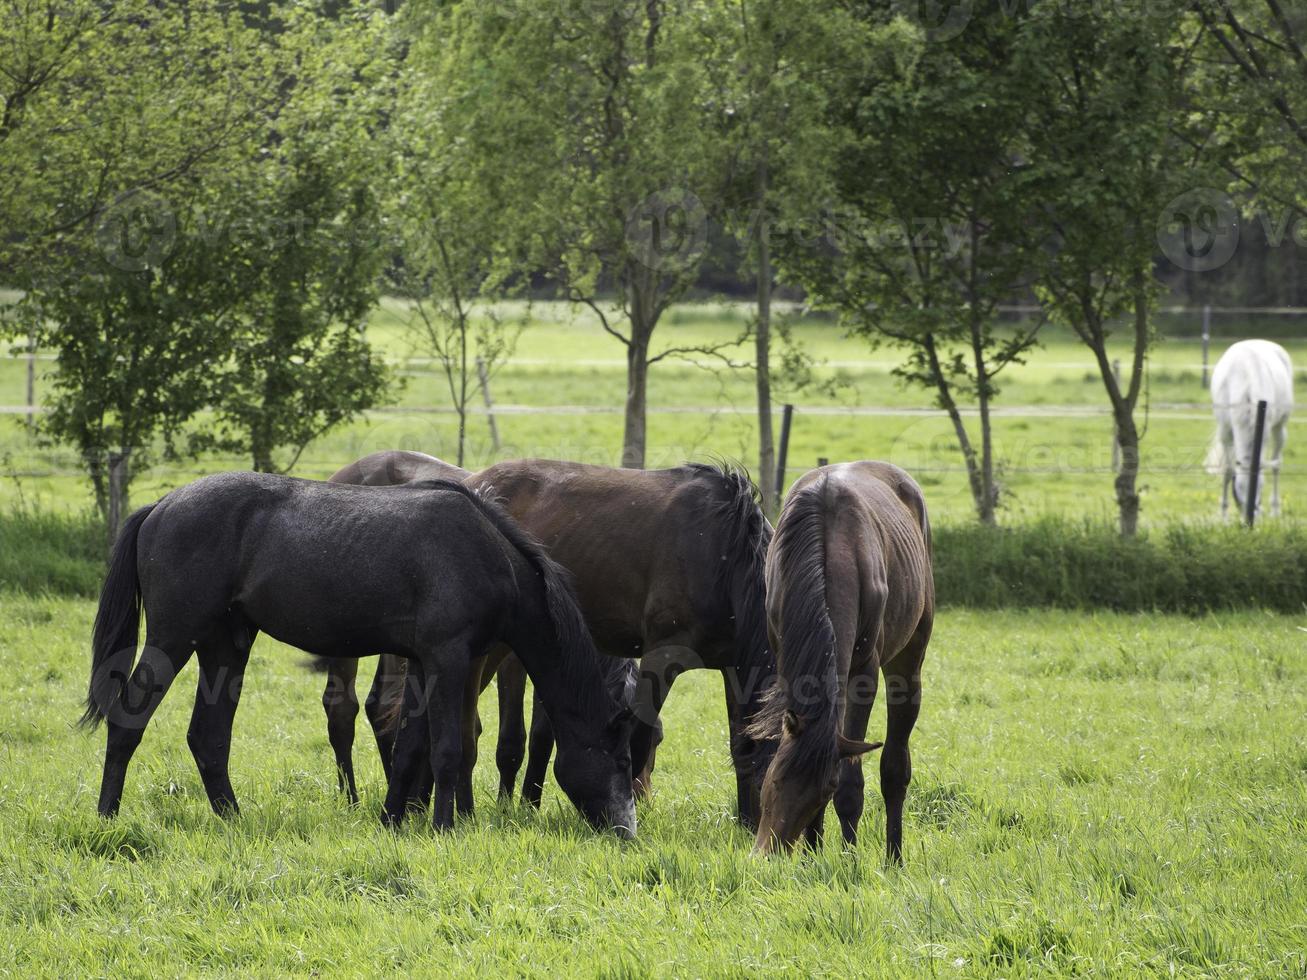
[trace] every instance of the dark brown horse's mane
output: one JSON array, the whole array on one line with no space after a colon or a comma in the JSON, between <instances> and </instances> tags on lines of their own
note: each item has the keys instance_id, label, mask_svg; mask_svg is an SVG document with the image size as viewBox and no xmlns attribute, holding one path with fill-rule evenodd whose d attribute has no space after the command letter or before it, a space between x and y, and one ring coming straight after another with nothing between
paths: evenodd
<instances>
[{"instance_id":1,"label":"dark brown horse's mane","mask_svg":"<svg viewBox=\"0 0 1307 980\"><path fill-rule=\"evenodd\" d=\"M792 493L777 529L782 616L781 655L782 673L776 685L767 693L763 706L748 733L757 740L779 740L784 726L789 728L792 736L776 759L781 768L797 768L813 774L822 781L833 778L839 759L837 736L838 679L836 675L835 635L827 607L826 579L825 514L828 477Z\"/></svg>"},{"instance_id":2,"label":"dark brown horse's mane","mask_svg":"<svg viewBox=\"0 0 1307 980\"><path fill-rule=\"evenodd\" d=\"M766 554L773 532L761 508L760 493L743 465L716 459L713 463L687 463L684 468L714 482L725 491L704 510L705 524L725 530L724 553L728 559L720 564L718 583L730 597L736 618L736 645L739 664L763 669L769 677L774 669L774 657L769 649L766 619L764 574Z\"/></svg>"}]
</instances>

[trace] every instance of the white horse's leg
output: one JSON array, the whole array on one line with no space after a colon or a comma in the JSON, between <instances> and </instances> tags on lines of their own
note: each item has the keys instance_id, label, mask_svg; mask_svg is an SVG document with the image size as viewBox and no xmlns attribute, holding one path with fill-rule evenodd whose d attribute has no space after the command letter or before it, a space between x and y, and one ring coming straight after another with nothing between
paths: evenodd
<instances>
[{"instance_id":1,"label":"white horse's leg","mask_svg":"<svg viewBox=\"0 0 1307 980\"><path fill-rule=\"evenodd\" d=\"M1272 450L1270 462L1273 486L1272 497L1272 514L1275 518L1280 516L1280 500L1278 484L1282 461L1283 451L1287 435L1287 423L1276 424L1272 431Z\"/></svg>"},{"instance_id":2,"label":"white horse's leg","mask_svg":"<svg viewBox=\"0 0 1307 980\"><path fill-rule=\"evenodd\" d=\"M1223 519L1228 521L1229 493L1232 479L1231 472L1227 470L1223 473L1221 508L1221 515Z\"/></svg>"}]
</instances>

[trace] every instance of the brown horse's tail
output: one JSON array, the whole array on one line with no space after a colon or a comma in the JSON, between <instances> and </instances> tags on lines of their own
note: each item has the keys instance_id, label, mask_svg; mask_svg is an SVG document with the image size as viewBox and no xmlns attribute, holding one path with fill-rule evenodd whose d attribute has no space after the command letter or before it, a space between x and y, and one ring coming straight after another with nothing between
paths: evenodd
<instances>
[{"instance_id":1,"label":"brown horse's tail","mask_svg":"<svg viewBox=\"0 0 1307 980\"><path fill-rule=\"evenodd\" d=\"M156 505L152 504L133 513L124 524L114 548L101 594L93 630L91 675L84 711L79 721L80 726L95 727L100 723L119 696L131 672L136 653L142 604L137 566L138 531Z\"/></svg>"},{"instance_id":2,"label":"brown horse's tail","mask_svg":"<svg viewBox=\"0 0 1307 980\"><path fill-rule=\"evenodd\" d=\"M783 763L813 774L810 778L823 784L833 773L839 760L837 711L839 700L835 631L827 608L825 528L824 514L827 478L792 493L778 524L773 548L778 556L779 581L768 585L777 588L783 623L779 643L780 678L765 697L762 709L749 728L749 736L762 741L779 740L783 729L792 736Z\"/></svg>"}]
</instances>

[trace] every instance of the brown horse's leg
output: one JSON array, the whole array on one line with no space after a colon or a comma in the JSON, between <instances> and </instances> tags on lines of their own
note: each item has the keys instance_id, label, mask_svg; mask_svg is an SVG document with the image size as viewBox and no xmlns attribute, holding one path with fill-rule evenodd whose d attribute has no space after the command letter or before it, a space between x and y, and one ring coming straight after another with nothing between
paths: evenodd
<instances>
[{"instance_id":1,"label":"brown horse's leg","mask_svg":"<svg viewBox=\"0 0 1307 980\"><path fill-rule=\"evenodd\" d=\"M397 733L401 719L405 680L407 676L407 663L404 658L388 654L380 656L372 685L365 703L365 710L374 733L386 780L390 780Z\"/></svg>"},{"instance_id":2,"label":"brown horse's leg","mask_svg":"<svg viewBox=\"0 0 1307 980\"><path fill-rule=\"evenodd\" d=\"M857 829L865 806L865 783L861 759L851 759L841 763L834 799L834 807L840 823L843 839L850 848L856 845ZM877 665L873 662L850 678L846 691L845 713L842 731L847 738L857 741L864 741L878 686Z\"/></svg>"},{"instance_id":3,"label":"brown horse's leg","mask_svg":"<svg viewBox=\"0 0 1307 980\"><path fill-rule=\"evenodd\" d=\"M358 804L358 798L352 756L356 719L359 707L355 684L358 668L358 660L350 658L326 658L327 678L322 698L322 702L327 721L328 738L335 756L339 789L347 794L351 804Z\"/></svg>"},{"instance_id":4,"label":"brown horse's leg","mask_svg":"<svg viewBox=\"0 0 1307 980\"><path fill-rule=\"evenodd\" d=\"M902 864L902 814L907 788L911 779L911 763L909 740L920 710L921 690L920 670L931 631L931 620L929 615L923 618L909 644L884 667L887 711L887 734L880 761L881 788L886 808L886 829L887 857L890 863Z\"/></svg>"},{"instance_id":5,"label":"brown horse's leg","mask_svg":"<svg viewBox=\"0 0 1307 980\"><path fill-rule=\"evenodd\" d=\"M198 649L200 670L196 697L187 738L212 808L220 816L235 815L239 809L230 781L228 768L233 723L251 647L235 640L224 631L201 643Z\"/></svg>"},{"instance_id":6,"label":"brown horse's leg","mask_svg":"<svg viewBox=\"0 0 1307 980\"><path fill-rule=\"evenodd\" d=\"M756 832L761 808L760 789L763 773L757 771L754 743L745 732L751 720L743 715L745 705L753 703L757 696L756 690L761 681L754 669L741 667L729 667L722 670L727 711L729 747L736 776L737 792L737 820L747 831Z\"/></svg>"},{"instance_id":7,"label":"brown horse's leg","mask_svg":"<svg viewBox=\"0 0 1307 980\"><path fill-rule=\"evenodd\" d=\"M499 729L496 753L496 761L500 779L499 794L500 800L511 801L517 777L525 755L527 737L524 719L524 705L527 675L520 660L510 656L501 663L497 672Z\"/></svg>"},{"instance_id":8,"label":"brown horse's leg","mask_svg":"<svg viewBox=\"0 0 1307 980\"><path fill-rule=\"evenodd\" d=\"M162 645L157 638L147 635L146 643L120 697L107 710L107 744L98 811L101 816L110 817L118 813L128 765L142 738L144 730L175 677L191 656L192 648L188 640Z\"/></svg>"}]
</instances>

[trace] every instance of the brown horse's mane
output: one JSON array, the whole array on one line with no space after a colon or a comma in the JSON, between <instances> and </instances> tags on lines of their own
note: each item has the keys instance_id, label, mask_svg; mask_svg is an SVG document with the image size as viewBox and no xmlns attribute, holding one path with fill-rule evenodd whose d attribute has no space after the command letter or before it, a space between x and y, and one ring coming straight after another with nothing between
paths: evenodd
<instances>
[{"instance_id":1,"label":"brown horse's mane","mask_svg":"<svg viewBox=\"0 0 1307 980\"><path fill-rule=\"evenodd\" d=\"M730 596L736 619L736 637L737 663L764 668L769 674L774 666L774 657L769 649L766 619L764 574L766 554L772 537L772 530L762 511L759 493L744 466L723 460L710 463L687 463L684 468L718 485L723 491L703 512L705 524L725 532L724 553L728 558L718 569L718 586Z\"/></svg>"},{"instance_id":2,"label":"brown horse's mane","mask_svg":"<svg viewBox=\"0 0 1307 980\"><path fill-rule=\"evenodd\" d=\"M775 761L783 768L796 768L813 774L823 782L833 777L838 761L838 682L835 652L836 636L827 610L825 521L828 475L794 492L786 504L785 513L777 529L782 617L782 675L766 695L763 708L749 729L755 739L776 741L792 711L791 737ZM802 700L794 698L796 684L804 684Z\"/></svg>"}]
</instances>

